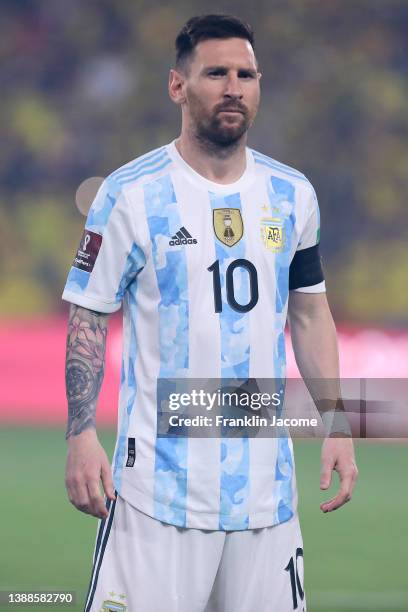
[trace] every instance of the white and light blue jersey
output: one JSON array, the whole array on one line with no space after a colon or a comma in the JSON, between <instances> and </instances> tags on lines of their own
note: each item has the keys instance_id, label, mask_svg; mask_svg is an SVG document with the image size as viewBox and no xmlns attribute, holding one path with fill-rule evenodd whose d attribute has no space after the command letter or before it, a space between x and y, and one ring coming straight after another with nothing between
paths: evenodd
<instances>
[{"instance_id":1,"label":"white and light blue jersey","mask_svg":"<svg viewBox=\"0 0 408 612\"><path fill-rule=\"evenodd\" d=\"M283 378L285 374L285 348L284 335L289 293L289 267L296 251L315 246L319 240L319 213L315 190L303 174L247 147L246 172L235 182L225 186L205 179L184 162L173 142L122 166L104 181L90 209L78 254L69 274L63 296L66 301L107 314L123 306L124 340L118 418L118 434L112 465L115 486L120 495L143 512L159 520L182 527L217 530L239 530L264 527L286 521L297 512L297 499L292 442L287 438L197 438L157 436L157 378L223 379L228 378ZM296 290L318 292L325 291L324 282Z\"/></svg>"}]
</instances>

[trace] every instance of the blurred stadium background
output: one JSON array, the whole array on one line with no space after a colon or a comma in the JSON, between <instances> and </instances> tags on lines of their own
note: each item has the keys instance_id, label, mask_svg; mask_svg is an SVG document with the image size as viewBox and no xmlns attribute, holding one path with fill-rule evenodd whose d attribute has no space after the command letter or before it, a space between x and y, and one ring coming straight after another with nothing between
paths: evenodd
<instances>
[{"instance_id":1,"label":"blurred stadium background","mask_svg":"<svg viewBox=\"0 0 408 612\"><path fill-rule=\"evenodd\" d=\"M175 35L189 16L207 12L231 12L249 21L255 27L257 52L263 74L261 111L250 135L250 145L304 172L315 186L320 203L322 223L322 247L330 301L339 331L343 377L408 377L407 134L408 3L394 0L315 0L234 1L179 1L171 5L162 1L87 2L55 0L2 0L0 12L1 93L0 208L0 460L2 467L3 512L0 559L0 589L74 589L81 602L88 583L97 520L73 510L64 490L65 440L64 353L67 306L59 297L85 222L76 205L76 191L87 178L104 176L125 162L176 137L179 124L178 113L167 98L167 81ZM306 584L311 612L354 610L408 610L408 591L406 571L407 451L402 441L397 444L356 441L361 479L352 503L333 515L321 515L318 505L326 496L319 492L319 442L296 441L296 455L306 559ZM109 335L106 378L98 413L101 438L109 455L113 452L120 345L120 316L113 320ZM296 371L290 357L290 375Z\"/></svg>"}]
</instances>

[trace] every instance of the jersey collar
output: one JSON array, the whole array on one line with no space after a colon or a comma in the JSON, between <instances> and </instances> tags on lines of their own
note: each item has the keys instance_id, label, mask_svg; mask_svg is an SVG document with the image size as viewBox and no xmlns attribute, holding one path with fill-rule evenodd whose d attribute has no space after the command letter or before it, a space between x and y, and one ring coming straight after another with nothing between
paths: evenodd
<instances>
[{"instance_id":1,"label":"jersey collar","mask_svg":"<svg viewBox=\"0 0 408 612\"><path fill-rule=\"evenodd\" d=\"M174 139L167 147L167 151L177 167L181 169L189 180L196 185L209 191L217 193L227 194L241 192L248 188L253 181L255 174L255 164L252 151L246 146L246 168L244 172L238 180L229 184L221 184L210 180L204 177L194 170L182 157L178 151Z\"/></svg>"}]
</instances>

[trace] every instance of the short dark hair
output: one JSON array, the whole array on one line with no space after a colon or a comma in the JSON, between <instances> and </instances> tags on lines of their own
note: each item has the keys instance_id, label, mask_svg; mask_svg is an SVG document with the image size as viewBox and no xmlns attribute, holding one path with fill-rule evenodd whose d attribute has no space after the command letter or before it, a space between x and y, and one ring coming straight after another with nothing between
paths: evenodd
<instances>
[{"instance_id":1,"label":"short dark hair","mask_svg":"<svg viewBox=\"0 0 408 612\"><path fill-rule=\"evenodd\" d=\"M254 33L250 25L244 22L235 16L224 14L208 14L210 15L195 16L187 21L177 36L175 43L176 51L176 67L181 68L185 67L186 61L190 58L199 42L210 39L225 39L235 37L248 40L254 49Z\"/></svg>"}]
</instances>

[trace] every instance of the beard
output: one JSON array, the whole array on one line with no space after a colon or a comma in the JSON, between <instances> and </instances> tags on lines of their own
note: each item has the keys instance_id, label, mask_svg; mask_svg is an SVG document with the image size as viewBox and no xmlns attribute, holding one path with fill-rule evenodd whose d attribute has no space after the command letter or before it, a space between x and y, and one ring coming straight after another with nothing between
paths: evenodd
<instances>
[{"instance_id":1,"label":"beard","mask_svg":"<svg viewBox=\"0 0 408 612\"><path fill-rule=\"evenodd\" d=\"M194 134L200 145L213 152L231 151L237 147L247 132L252 123L248 108L238 100L230 100L215 106L211 113L204 109L199 99L190 99L190 110L193 126ZM232 116L225 115L222 111L238 111L239 114Z\"/></svg>"},{"instance_id":2,"label":"beard","mask_svg":"<svg viewBox=\"0 0 408 612\"><path fill-rule=\"evenodd\" d=\"M246 116L240 115L239 122L235 119L230 124L225 116L218 114L205 121L197 122L196 127L197 128L196 133L200 139L221 147L229 147L239 142L249 129L249 122Z\"/></svg>"}]
</instances>

